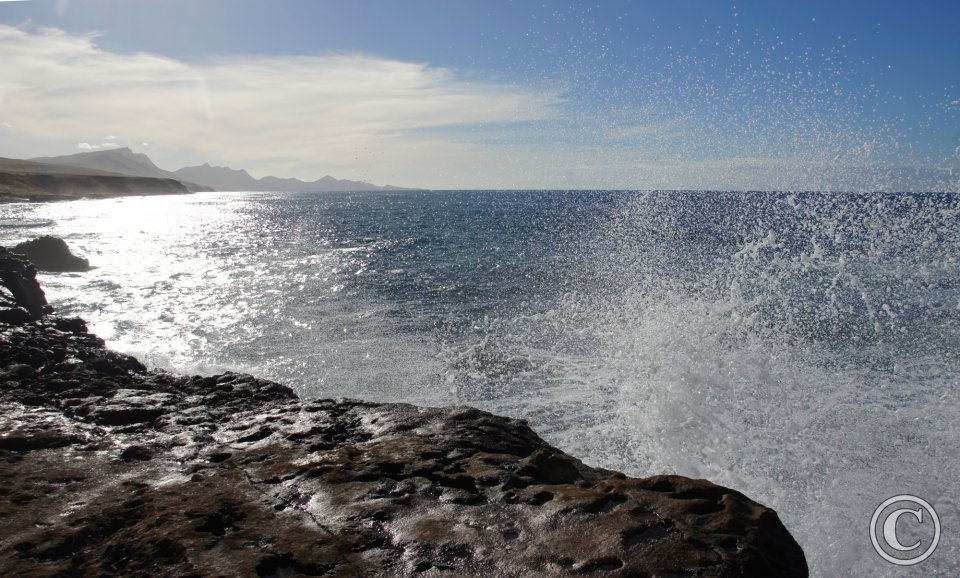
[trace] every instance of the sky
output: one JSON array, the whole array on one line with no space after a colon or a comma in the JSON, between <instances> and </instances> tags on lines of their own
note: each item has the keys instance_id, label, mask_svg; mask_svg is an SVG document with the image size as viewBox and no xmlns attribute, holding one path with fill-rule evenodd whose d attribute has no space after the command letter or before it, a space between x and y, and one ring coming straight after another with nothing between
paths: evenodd
<instances>
[{"instance_id":1,"label":"sky","mask_svg":"<svg viewBox=\"0 0 960 578\"><path fill-rule=\"evenodd\" d=\"M0 0L0 156L18 158L58 155L127 146L168 170L205 163L246 169L252 174L315 179L325 175L397 186L448 189L957 190L960 177L960 5L954 1L793 2L700 0L632 2L387 0Z\"/></svg>"}]
</instances>

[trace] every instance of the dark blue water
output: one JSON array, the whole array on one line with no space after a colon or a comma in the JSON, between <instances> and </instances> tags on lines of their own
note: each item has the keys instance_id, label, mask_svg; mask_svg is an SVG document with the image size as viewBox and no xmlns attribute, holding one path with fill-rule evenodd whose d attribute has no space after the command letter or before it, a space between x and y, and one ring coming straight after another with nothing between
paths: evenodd
<instances>
[{"instance_id":1,"label":"dark blue water","mask_svg":"<svg viewBox=\"0 0 960 578\"><path fill-rule=\"evenodd\" d=\"M295 385L304 396L346 396L437 405L464 403L527 419L547 439L590 463L641 475L673 471L730 485L775 508L806 549L814 571L825 576L888 573L891 569L873 550L865 530L876 505L892 495L912 492L935 505L945 528L960 528L956 505L960 458L960 203L957 194L891 194L604 192L400 192L353 194L219 193L0 207L4 244L43 234L59 234L98 268L88 274L44 275L49 298L65 313L83 315L110 344L162 367L201 374L236 368ZM958 574L960 535L945 531L937 552L918 569L919 575Z\"/></svg>"}]
</instances>

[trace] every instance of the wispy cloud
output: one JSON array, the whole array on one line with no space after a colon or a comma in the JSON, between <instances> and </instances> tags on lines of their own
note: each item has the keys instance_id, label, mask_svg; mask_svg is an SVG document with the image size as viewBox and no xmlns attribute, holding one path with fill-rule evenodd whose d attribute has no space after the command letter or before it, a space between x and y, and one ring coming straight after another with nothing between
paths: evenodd
<instances>
[{"instance_id":1,"label":"wispy cloud","mask_svg":"<svg viewBox=\"0 0 960 578\"><path fill-rule=\"evenodd\" d=\"M95 35L79 36L52 29L31 32L0 25L0 120L22 149L37 148L36 155L67 146L89 149L150 141L152 155L168 166L209 160L252 169L315 178L325 172L338 172L340 176L388 176L382 167L408 164L411 151L435 152L436 137L412 135L441 127L536 121L554 117L561 102L559 93L514 85L466 78L449 69L355 54L283 57L225 58L194 64L150 54L115 54L99 48ZM418 182L416 175L397 173L398 181ZM108 131L117 136L100 145L101 135Z\"/></svg>"},{"instance_id":2,"label":"wispy cloud","mask_svg":"<svg viewBox=\"0 0 960 578\"><path fill-rule=\"evenodd\" d=\"M118 148L124 146L116 142L106 142L98 144L93 144L85 142L77 143L77 148L83 151L89 151L113 148Z\"/></svg>"},{"instance_id":3,"label":"wispy cloud","mask_svg":"<svg viewBox=\"0 0 960 578\"><path fill-rule=\"evenodd\" d=\"M956 189L960 176L959 155L933 164L901 163L898 130L875 131L856 110L821 95L796 94L777 76L758 88L771 88L762 99L740 101L734 92L713 109L681 98L675 82L635 82L645 88L628 104L592 102L575 85L544 77L542 86L496 81L450 69L359 54L228 57L190 63L149 53L117 54L98 46L98 36L0 25L0 156L41 156L121 146L144 147L161 167L172 169L205 161L247 169L257 176L268 174L313 179L328 173L338 177L410 186L495 188L778 189ZM887 150L886 166L877 160L878 133ZM813 113L803 115L793 104L799 102ZM686 92L699 86L695 73Z\"/></svg>"}]
</instances>

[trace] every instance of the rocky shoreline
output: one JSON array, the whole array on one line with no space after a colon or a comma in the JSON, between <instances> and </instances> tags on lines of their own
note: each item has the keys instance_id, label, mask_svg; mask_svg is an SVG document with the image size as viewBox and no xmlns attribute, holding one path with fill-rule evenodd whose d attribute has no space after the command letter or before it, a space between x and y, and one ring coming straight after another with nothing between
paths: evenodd
<instances>
[{"instance_id":1,"label":"rocky shoreline","mask_svg":"<svg viewBox=\"0 0 960 578\"><path fill-rule=\"evenodd\" d=\"M301 400L286 386L240 374L189 377L145 368L137 359L109 350L80 320L57 317L43 301L33 267L15 255L0 250L4 289L0 294L0 492L0 576L569 576L807 576L805 555L774 512L731 489L678 476L629 477L587 465L546 443L523 422L466 407L430 408L342 399Z\"/></svg>"}]
</instances>

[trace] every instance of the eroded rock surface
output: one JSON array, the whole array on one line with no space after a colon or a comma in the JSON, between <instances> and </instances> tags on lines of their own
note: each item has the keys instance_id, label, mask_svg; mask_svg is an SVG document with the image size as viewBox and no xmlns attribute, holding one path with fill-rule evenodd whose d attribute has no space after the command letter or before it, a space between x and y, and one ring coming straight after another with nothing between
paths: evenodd
<instances>
[{"instance_id":1,"label":"eroded rock surface","mask_svg":"<svg viewBox=\"0 0 960 578\"><path fill-rule=\"evenodd\" d=\"M135 359L106 349L82 322L47 316L41 321L0 327L0 576L100 575L112 576L806 576L804 554L773 511L732 490L704 481L668 475L637 479L591 467L545 443L525 423L466 407L440 409L347 400L300 400L286 386L234 373L210 377L188 377L147 370Z\"/></svg>"}]
</instances>

